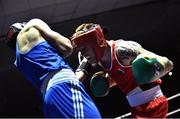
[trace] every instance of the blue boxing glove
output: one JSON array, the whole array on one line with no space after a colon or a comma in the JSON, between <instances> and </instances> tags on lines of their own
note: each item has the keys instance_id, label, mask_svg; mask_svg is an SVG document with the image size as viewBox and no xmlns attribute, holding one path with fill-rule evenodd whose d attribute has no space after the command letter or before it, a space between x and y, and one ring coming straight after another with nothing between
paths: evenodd
<instances>
[{"instance_id":1,"label":"blue boxing glove","mask_svg":"<svg viewBox=\"0 0 180 119\"><path fill-rule=\"evenodd\" d=\"M95 73L92 77L90 81L90 88L94 96L98 97L102 97L106 96L109 92L110 88L109 90L109 84L108 80L105 76L105 73L102 71Z\"/></svg>"}]
</instances>

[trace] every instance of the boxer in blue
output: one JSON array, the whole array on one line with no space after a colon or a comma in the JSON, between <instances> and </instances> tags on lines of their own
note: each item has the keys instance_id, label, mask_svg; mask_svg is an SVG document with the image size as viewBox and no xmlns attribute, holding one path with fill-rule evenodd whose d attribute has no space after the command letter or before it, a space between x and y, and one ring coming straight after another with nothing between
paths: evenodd
<instances>
[{"instance_id":1,"label":"boxer in blue","mask_svg":"<svg viewBox=\"0 0 180 119\"><path fill-rule=\"evenodd\" d=\"M84 87L81 81L77 78L83 76L84 71L75 73L65 60L67 56L71 55L73 48L69 39L52 30L46 23L39 19L33 19L26 23L16 23L11 26L7 34L7 38L6 43L7 41L8 46L16 51L16 56L15 65L20 72L26 77L26 79L30 81L43 96L44 105L43 109L44 115L46 117L73 118L102 118L97 108L92 100L89 96L85 91Z\"/></svg>"}]
</instances>

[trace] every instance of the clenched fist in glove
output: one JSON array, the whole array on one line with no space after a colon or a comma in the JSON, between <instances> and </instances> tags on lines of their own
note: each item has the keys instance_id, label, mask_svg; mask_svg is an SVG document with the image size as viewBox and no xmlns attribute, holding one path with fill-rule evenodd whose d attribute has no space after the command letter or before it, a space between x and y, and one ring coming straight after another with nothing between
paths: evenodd
<instances>
[{"instance_id":1,"label":"clenched fist in glove","mask_svg":"<svg viewBox=\"0 0 180 119\"><path fill-rule=\"evenodd\" d=\"M137 56L137 57L132 63L132 70L135 78L138 83L141 84L152 82L157 79L158 79L166 74L173 69L173 64L168 58L160 56L150 52L146 52Z\"/></svg>"},{"instance_id":2,"label":"clenched fist in glove","mask_svg":"<svg viewBox=\"0 0 180 119\"><path fill-rule=\"evenodd\" d=\"M101 97L106 96L109 92L109 84L108 80L105 76L105 73L102 71L98 71L100 72L95 73L92 77L90 81L90 87L93 94L97 97Z\"/></svg>"}]
</instances>

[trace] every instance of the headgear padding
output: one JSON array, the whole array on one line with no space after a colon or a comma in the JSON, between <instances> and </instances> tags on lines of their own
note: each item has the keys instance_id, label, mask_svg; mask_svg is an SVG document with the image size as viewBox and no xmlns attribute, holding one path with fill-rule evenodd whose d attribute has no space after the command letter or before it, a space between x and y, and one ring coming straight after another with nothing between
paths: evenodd
<instances>
[{"instance_id":1,"label":"headgear padding","mask_svg":"<svg viewBox=\"0 0 180 119\"><path fill-rule=\"evenodd\" d=\"M26 23L14 23L14 24L10 26L7 34L6 42L8 46L14 50L16 49L16 39L18 34L24 26Z\"/></svg>"},{"instance_id":2,"label":"headgear padding","mask_svg":"<svg viewBox=\"0 0 180 119\"><path fill-rule=\"evenodd\" d=\"M100 25L91 23L89 24L83 24L79 26L76 30L76 32L72 37L71 39L73 44L78 47L81 46L86 45L90 45L95 51L96 60L99 61L100 61L104 54L105 50L105 49L107 46L107 42L104 36L102 28L101 29Z\"/></svg>"}]
</instances>

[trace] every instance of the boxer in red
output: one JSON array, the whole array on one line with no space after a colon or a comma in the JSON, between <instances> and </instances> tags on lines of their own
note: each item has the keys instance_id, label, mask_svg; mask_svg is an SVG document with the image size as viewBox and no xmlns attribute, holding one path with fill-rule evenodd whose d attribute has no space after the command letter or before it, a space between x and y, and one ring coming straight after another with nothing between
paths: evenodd
<instances>
[{"instance_id":1,"label":"boxer in red","mask_svg":"<svg viewBox=\"0 0 180 119\"><path fill-rule=\"evenodd\" d=\"M82 56L83 56L87 59L89 63L93 64L97 64L102 67L103 71L95 73L93 77L90 82L91 88L93 93L97 96L105 96L109 90L112 86L117 85L121 91L125 94L131 108L132 117L137 118L165 118L168 111L168 103L166 98L163 94L160 87L161 82L162 82L160 78L162 77L172 70L174 64L166 57L161 56L146 50L139 44L133 41L118 40L114 41L113 40L109 41L105 38L103 31L100 25L92 23L86 23L88 24L83 24L78 27L75 32L71 38L72 44L75 49L81 52ZM107 90L107 91L100 92L102 87ZM108 89L103 87L107 87L108 84Z\"/></svg>"}]
</instances>

